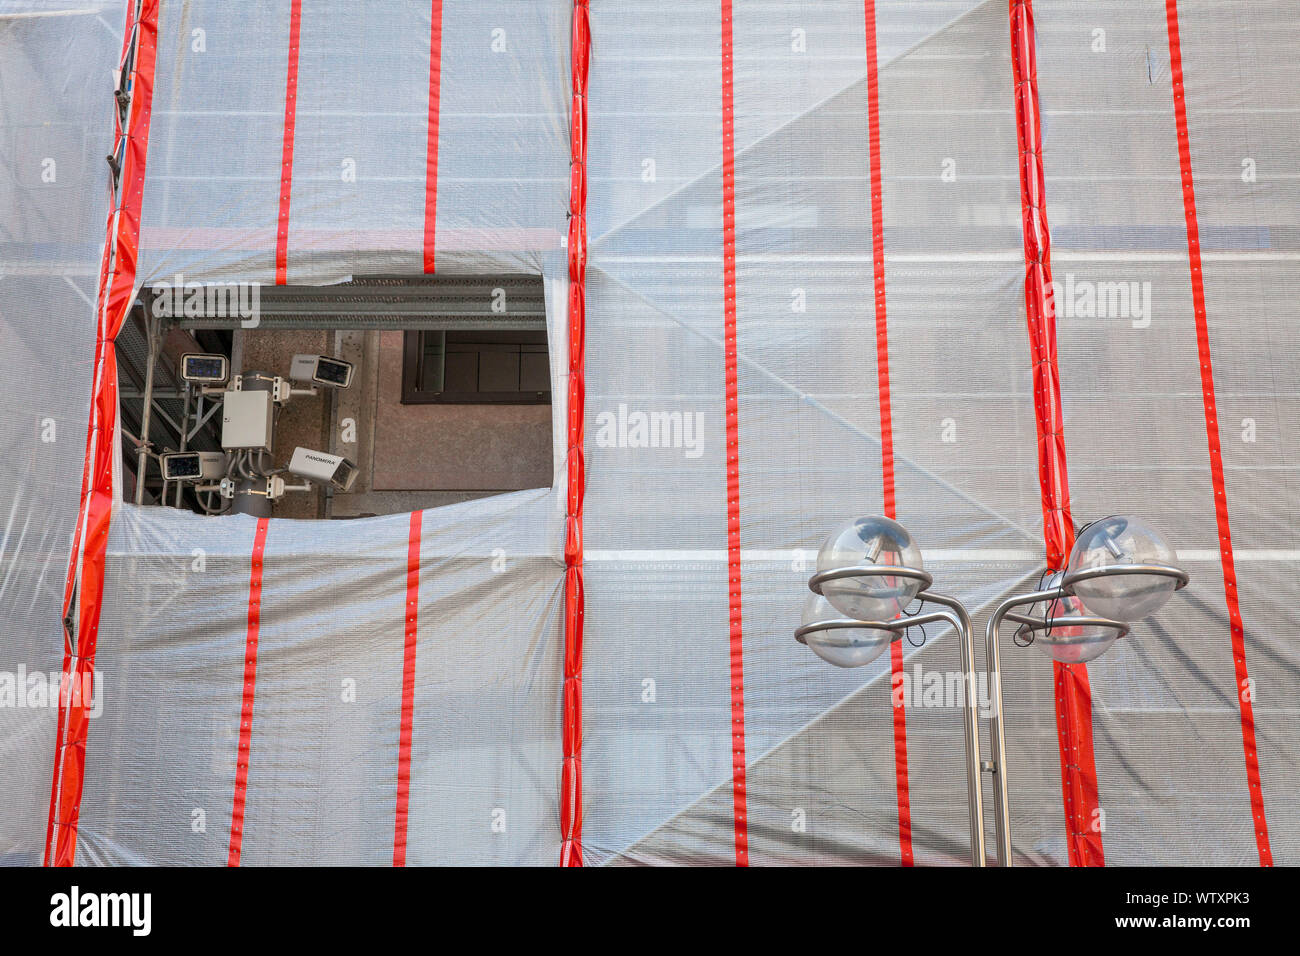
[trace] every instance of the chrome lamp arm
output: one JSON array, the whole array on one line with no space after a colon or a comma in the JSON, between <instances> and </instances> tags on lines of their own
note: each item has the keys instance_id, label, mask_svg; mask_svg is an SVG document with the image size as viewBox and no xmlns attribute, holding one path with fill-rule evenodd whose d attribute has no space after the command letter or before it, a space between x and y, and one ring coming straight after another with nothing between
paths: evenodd
<instances>
[{"instance_id":1,"label":"chrome lamp arm","mask_svg":"<svg viewBox=\"0 0 1300 956\"><path fill-rule=\"evenodd\" d=\"M964 677L964 728L967 774L971 865L979 867L986 866L986 856L984 839L978 722L978 699L970 616L963 605L954 598L926 591L918 595L919 599L942 606L940 610L897 618L887 622L867 621L846 618L825 620L802 626L795 631L796 640L806 644L807 634L823 630L864 628L891 632L893 642L901 639L908 628L938 622L949 623L958 635L962 669ZM908 569L890 568L890 573Z\"/></svg>"}]
</instances>

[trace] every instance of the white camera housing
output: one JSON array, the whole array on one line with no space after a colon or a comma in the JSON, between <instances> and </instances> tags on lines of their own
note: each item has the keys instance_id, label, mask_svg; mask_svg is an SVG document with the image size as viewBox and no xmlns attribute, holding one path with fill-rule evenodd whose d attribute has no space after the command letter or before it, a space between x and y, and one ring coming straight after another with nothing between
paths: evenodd
<instances>
[{"instance_id":1,"label":"white camera housing","mask_svg":"<svg viewBox=\"0 0 1300 956\"><path fill-rule=\"evenodd\" d=\"M180 452L164 454L162 458L162 472L165 481L204 481L222 478L226 469L225 454L218 452Z\"/></svg>"},{"instance_id":2,"label":"white camera housing","mask_svg":"<svg viewBox=\"0 0 1300 956\"><path fill-rule=\"evenodd\" d=\"M291 364L289 376L293 381L304 382L334 388L346 388L350 386L354 370L352 363L322 355L294 354Z\"/></svg>"},{"instance_id":3,"label":"white camera housing","mask_svg":"<svg viewBox=\"0 0 1300 956\"><path fill-rule=\"evenodd\" d=\"M343 457L299 446L295 450L287 469L295 476L309 480L330 484L339 491L346 492L350 490L356 479L358 472L356 464Z\"/></svg>"}]
</instances>

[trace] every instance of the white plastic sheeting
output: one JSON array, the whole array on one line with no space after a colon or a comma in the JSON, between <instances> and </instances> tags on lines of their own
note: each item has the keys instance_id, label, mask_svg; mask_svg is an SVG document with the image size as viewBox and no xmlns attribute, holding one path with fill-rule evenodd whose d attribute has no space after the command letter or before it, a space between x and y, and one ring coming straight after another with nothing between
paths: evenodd
<instances>
[{"instance_id":1,"label":"white plastic sheeting","mask_svg":"<svg viewBox=\"0 0 1300 956\"><path fill-rule=\"evenodd\" d=\"M557 697L559 586L549 492L534 490L427 513L422 536L407 862L413 864L468 862L554 864L556 815L555 775L560 759ZM104 609L100 657L105 708L90 730L78 860L105 863L217 864L227 861L239 726L251 550L256 520L242 516L213 524L194 515L128 507L117 517L106 584L115 595ZM407 515L333 523L271 521L266 538L255 704L242 857L244 863L386 864L392 861L406 601Z\"/></svg>"},{"instance_id":2,"label":"white plastic sheeting","mask_svg":"<svg viewBox=\"0 0 1300 956\"><path fill-rule=\"evenodd\" d=\"M585 543L610 557L587 565L586 842L591 859L674 862L734 860L728 657L724 403L722 130L718 9L711 4L676 8L691 28L666 30L658 12L627 4L602 4L593 15L591 251L587 376L589 410L683 411L703 421L704 450L604 448L591 440ZM900 850L888 659L860 671L834 672L792 639L817 546L846 516L882 510L863 6L738 4L734 21L740 500L749 838L753 860L898 862ZM898 514L926 548L951 554L936 570L941 585L980 606L1031 577L1038 560L1036 453L1019 285L1019 206L1005 11L1000 5L938 4L922 36L903 5L879 4L879 34L887 269ZM949 708L908 715L908 751L917 863L964 860L966 807L960 710ZM645 161L681 183L632 218L606 213ZM957 669L955 641L932 627L925 650L910 652L908 667ZM628 142L619 132L627 113L655 118L663 143ZM1051 735L1042 745L1043 812L1055 806ZM1022 553L1020 561L985 564L962 556L971 551ZM947 185L939 178L953 146L963 175ZM631 59L660 64L645 77L621 69ZM954 416L960 442L946 443L944 418ZM1022 759L1018 787L1041 776ZM640 699L644 680L655 681L656 703ZM707 63L694 82L680 81L692 63ZM597 636L616 626L624 638L610 643Z\"/></svg>"},{"instance_id":3,"label":"white plastic sheeting","mask_svg":"<svg viewBox=\"0 0 1300 956\"><path fill-rule=\"evenodd\" d=\"M738 495L745 816L737 819L728 539L722 5L599 0L591 8L587 302L583 847L587 863L733 863L742 828L751 863L900 862L900 786L888 661L836 673L792 640L814 551L838 521L883 509L864 2L738 2L732 19ZM1124 510L1148 516L1178 548L1194 583L1089 670L1102 836L1108 863L1258 863L1206 436L1164 2L1041 3L1038 52L1067 452L1077 521ZM879 0L875 10L889 383L898 518L920 539L937 586L979 612L1038 581L1042 542L1007 7L1004 2ZM549 305L556 423L565 422L564 240L569 206L569 0L344 3L302 2L286 253L288 281L319 284L365 273L421 273L426 259L432 12L441 11L435 238L437 271L529 271L555 278ZM1294 573L1295 271L1295 20L1284 3L1178 5L1209 326L1268 829L1276 862L1296 862L1295 651L1288 585ZM425 512L421 538L408 861L554 864L559 854L565 501L552 488ZM78 860L98 863L225 863L234 796L255 521L119 506L112 522L98 658L103 706L88 737ZM111 142L110 66L117 58L124 4L92 16L0 19L8 140L6 274L0 285L7 381L4 397L6 519L1 586L5 666L59 667L59 600L80 473L102 190L44 191L21 183L34 151L19 131L70 122L91 142ZM329 524L272 519L267 530L243 846L245 863L390 863L393 853L409 521L404 515ZM162 2L138 280L275 280L292 3ZM1016 862L1063 864L1067 856L1051 665L1036 649L1003 653ZM959 709L906 708L906 803L916 864L964 862L967 818ZM0 814L0 852L20 862L39 858L53 758L53 715L0 709L6 765L20 766L16 800ZM956 670L954 636L932 627L922 647L905 646L908 673ZM626 427L631 415L659 413L682 426L675 439L643 445ZM50 415L68 438L47 449L34 422ZM1131 282L1127 310L1096 292ZM557 426L556 490L565 474L563 425Z\"/></svg>"},{"instance_id":4,"label":"white plastic sheeting","mask_svg":"<svg viewBox=\"0 0 1300 956\"><path fill-rule=\"evenodd\" d=\"M10 3L0 6L0 272L0 554L0 763L9 782L0 822L0 864L39 863L49 804L60 670L63 663L62 599L68 555L80 490L94 341L94 302L107 209L108 167L103 158L112 148L111 78L122 46L123 6L118 2Z\"/></svg>"},{"instance_id":5,"label":"white plastic sheeting","mask_svg":"<svg viewBox=\"0 0 1300 956\"><path fill-rule=\"evenodd\" d=\"M543 255L560 251L568 200L569 0L440 0L375 0L364 4L307 2L301 6L287 244L288 282L308 284L339 282L355 274L422 273L428 177L433 10L442 9L436 109L436 247L438 272L541 272ZM157 82L142 230L141 284L171 280L178 271L192 281L227 280L274 282L280 215L292 3L221 0L186 0L161 4Z\"/></svg>"},{"instance_id":6,"label":"white plastic sheeting","mask_svg":"<svg viewBox=\"0 0 1300 956\"><path fill-rule=\"evenodd\" d=\"M1157 616L1088 669L1092 677L1098 782L1107 816L1106 860L1121 864L1194 862L1199 844L1205 863L1258 863L1237 693L1252 693L1268 837L1275 862L1295 864L1300 820L1290 799L1300 773L1293 728L1297 660L1292 580L1296 567L1294 428L1298 412L1297 187L1292 171L1300 74L1293 52L1300 24L1287 4L1178 3L1187 118L1225 487L1251 687L1237 688L1205 420L1171 75L1166 4L1046 3L1038 14L1045 163L1057 282L1076 290L1058 303L1060 364L1075 515L1139 511L1166 532L1193 576L1192 584ZM1114 298L1107 283L1128 287L1131 305ZM1107 300L1090 311L1089 290Z\"/></svg>"}]
</instances>

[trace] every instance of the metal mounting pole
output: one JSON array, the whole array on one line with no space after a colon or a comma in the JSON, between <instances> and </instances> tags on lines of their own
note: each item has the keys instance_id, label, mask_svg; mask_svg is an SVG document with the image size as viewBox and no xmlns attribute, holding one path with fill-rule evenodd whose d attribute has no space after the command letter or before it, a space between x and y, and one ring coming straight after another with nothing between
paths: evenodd
<instances>
[{"instance_id":1,"label":"metal mounting pole","mask_svg":"<svg viewBox=\"0 0 1300 956\"><path fill-rule=\"evenodd\" d=\"M148 355L142 409L139 450L135 482L135 505L143 505L145 478L152 445L149 440L153 397L154 374L161 342L161 335L159 331L159 319L153 315L151 309L145 309L146 332L148 341Z\"/></svg>"},{"instance_id":2,"label":"metal mounting pole","mask_svg":"<svg viewBox=\"0 0 1300 956\"><path fill-rule=\"evenodd\" d=\"M990 618L986 634L986 650L991 702L993 710L990 727L992 757L990 771L993 776L994 808L997 859L999 866L1008 867L1013 865L1011 833L1010 829L1004 720L1003 716L999 639L1001 623L1014 608L1063 598L1068 593L1062 588L1057 588L1011 597L1001 603Z\"/></svg>"},{"instance_id":3,"label":"metal mounting pole","mask_svg":"<svg viewBox=\"0 0 1300 956\"><path fill-rule=\"evenodd\" d=\"M1074 614L1058 616L1049 621L1014 613L1014 608L1062 600L1074 594L1073 587L1077 582L1109 577L1141 575L1173 578L1176 590L1183 588L1189 581L1188 573L1178 568L1153 564L1117 564L1078 570L1062 575L1058 586L1006 599L996 609L989 620L986 633L986 653L993 713L990 726L992 757L990 771L993 775L994 809L998 863L1002 866L1013 866L1008 799L1008 792L999 644L1000 628L1005 619L1033 629L1049 629L1053 627L1096 626L1115 628L1121 638L1130 632L1127 624L1099 617Z\"/></svg>"},{"instance_id":4,"label":"metal mounting pole","mask_svg":"<svg viewBox=\"0 0 1300 956\"><path fill-rule=\"evenodd\" d=\"M184 397L178 451L182 453L188 451L189 423L191 409L192 385L189 381L185 382ZM175 507L179 509L182 505L184 487L183 482L176 482Z\"/></svg>"},{"instance_id":5,"label":"metal mounting pole","mask_svg":"<svg viewBox=\"0 0 1300 956\"><path fill-rule=\"evenodd\" d=\"M963 604L954 598L927 591L917 595L921 600L939 604L952 610L958 619L959 652L964 673L964 717L963 724L967 770L968 808L971 839L972 866L982 867L986 865L986 852L984 836L984 817L982 787L977 682L973 639L973 628L969 614Z\"/></svg>"}]
</instances>

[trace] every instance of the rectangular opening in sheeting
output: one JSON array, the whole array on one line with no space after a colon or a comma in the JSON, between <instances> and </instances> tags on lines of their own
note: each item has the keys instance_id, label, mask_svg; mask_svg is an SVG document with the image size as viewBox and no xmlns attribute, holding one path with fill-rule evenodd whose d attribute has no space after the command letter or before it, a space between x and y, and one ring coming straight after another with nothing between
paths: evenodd
<instances>
[{"instance_id":1,"label":"rectangular opening in sheeting","mask_svg":"<svg viewBox=\"0 0 1300 956\"><path fill-rule=\"evenodd\" d=\"M123 497L128 501L222 515L237 512L295 518L352 518L422 509L520 489L551 486L553 470L551 365L547 339L545 285L541 276L489 275L446 277L367 277L332 286L272 287L156 283L145 290L117 339L123 443Z\"/></svg>"}]
</instances>

